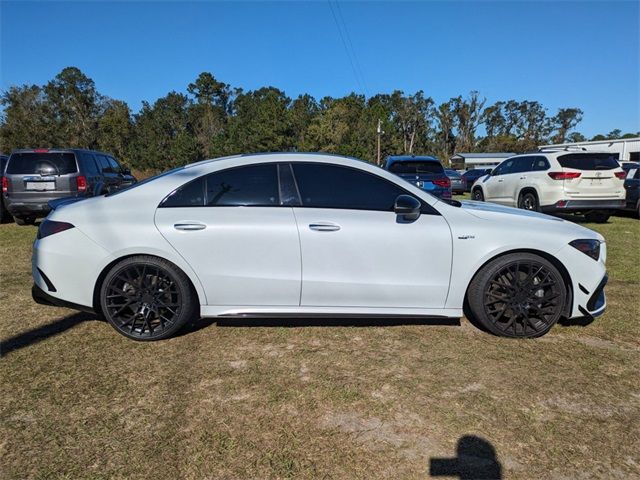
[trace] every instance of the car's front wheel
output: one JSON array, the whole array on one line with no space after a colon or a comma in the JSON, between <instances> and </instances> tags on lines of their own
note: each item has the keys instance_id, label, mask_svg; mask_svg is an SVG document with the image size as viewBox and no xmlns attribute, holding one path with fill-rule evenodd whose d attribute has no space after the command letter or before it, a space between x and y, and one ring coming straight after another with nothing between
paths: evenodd
<instances>
[{"instance_id":1,"label":"car's front wheel","mask_svg":"<svg viewBox=\"0 0 640 480\"><path fill-rule=\"evenodd\" d=\"M111 325L121 334L131 339L143 341L160 340L171 336L190 320L194 318L196 311L196 295L187 276L179 268L167 261L153 256L134 256L123 260L112 267L105 277L100 290L100 302L102 312Z\"/></svg>"},{"instance_id":2,"label":"car's front wheel","mask_svg":"<svg viewBox=\"0 0 640 480\"><path fill-rule=\"evenodd\" d=\"M522 338L534 338L546 334L561 317L566 299L566 287L562 276L556 267L549 261L537 255L526 253L514 253L497 258L486 265L477 273L468 289L467 298L474 319L491 332L500 336Z\"/></svg>"},{"instance_id":3,"label":"car's front wheel","mask_svg":"<svg viewBox=\"0 0 640 480\"><path fill-rule=\"evenodd\" d=\"M479 188L477 188L473 190L472 196L473 200L480 201L484 201L484 196L482 190Z\"/></svg>"}]
</instances>

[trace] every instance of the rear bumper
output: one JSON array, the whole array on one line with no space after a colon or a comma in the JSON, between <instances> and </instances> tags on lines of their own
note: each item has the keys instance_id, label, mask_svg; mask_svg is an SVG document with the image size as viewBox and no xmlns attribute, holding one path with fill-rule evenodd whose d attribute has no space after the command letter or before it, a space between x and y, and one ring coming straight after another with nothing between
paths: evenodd
<instances>
[{"instance_id":1,"label":"rear bumper","mask_svg":"<svg viewBox=\"0 0 640 480\"><path fill-rule=\"evenodd\" d=\"M45 216L49 213L51 209L47 203L47 202L42 203L40 202L36 203L14 202L6 202L6 208L9 213L14 216L26 215Z\"/></svg>"},{"instance_id":2,"label":"rear bumper","mask_svg":"<svg viewBox=\"0 0 640 480\"><path fill-rule=\"evenodd\" d=\"M35 302L42 305L68 308L85 312L95 314L94 308L69 302L52 296L46 292L36 284L34 283L32 287L32 297Z\"/></svg>"},{"instance_id":3,"label":"rear bumper","mask_svg":"<svg viewBox=\"0 0 640 480\"><path fill-rule=\"evenodd\" d=\"M615 210L624 208L625 204L625 200L619 199L613 200L560 200L551 205L544 206L540 207L543 212L564 212L562 211L572 212L598 210Z\"/></svg>"}]
</instances>

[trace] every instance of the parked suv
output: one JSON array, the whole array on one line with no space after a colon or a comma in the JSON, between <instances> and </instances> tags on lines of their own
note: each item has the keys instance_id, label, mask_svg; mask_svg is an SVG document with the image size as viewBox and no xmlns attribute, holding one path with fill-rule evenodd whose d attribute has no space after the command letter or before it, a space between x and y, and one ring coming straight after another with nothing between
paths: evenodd
<instances>
[{"instance_id":1,"label":"parked suv","mask_svg":"<svg viewBox=\"0 0 640 480\"><path fill-rule=\"evenodd\" d=\"M564 150L520 155L508 158L500 164L488 175L477 180L472 188L472 197L476 200L482 200L535 211L551 212L584 213L588 222L606 222L615 209L624 208L625 200L624 179L626 174L620 167L616 157L608 153L586 152L569 152Z\"/></svg>"},{"instance_id":2,"label":"parked suv","mask_svg":"<svg viewBox=\"0 0 640 480\"><path fill-rule=\"evenodd\" d=\"M121 166L110 154L95 151L76 149L21 149L13 152L8 160L2 183L3 198L8 211L19 225L32 224L37 217L46 216L50 210L49 201L67 197L95 196L105 194L136 182L128 169Z\"/></svg>"},{"instance_id":3,"label":"parked suv","mask_svg":"<svg viewBox=\"0 0 640 480\"><path fill-rule=\"evenodd\" d=\"M449 199L451 198L451 181L445 172L444 168L437 158L430 156L389 156L386 160L385 169L397 175L424 190L438 197Z\"/></svg>"}]
</instances>

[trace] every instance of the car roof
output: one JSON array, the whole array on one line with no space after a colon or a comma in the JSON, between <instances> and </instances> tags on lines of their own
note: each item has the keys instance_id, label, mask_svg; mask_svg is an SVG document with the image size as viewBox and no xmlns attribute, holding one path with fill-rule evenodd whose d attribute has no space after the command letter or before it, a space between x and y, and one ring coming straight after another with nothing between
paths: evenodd
<instances>
[{"instance_id":1,"label":"car roof","mask_svg":"<svg viewBox=\"0 0 640 480\"><path fill-rule=\"evenodd\" d=\"M427 161L436 162L440 163L439 159L433 156L426 156L404 155L396 155L392 156L388 156L386 159L386 163L388 164L396 162L405 161L420 161L422 162Z\"/></svg>"},{"instance_id":2,"label":"car roof","mask_svg":"<svg viewBox=\"0 0 640 480\"><path fill-rule=\"evenodd\" d=\"M95 150L75 148L23 148L19 149L14 149L10 154L21 153L75 153L79 152L92 153L96 153L111 156L113 156L113 154L106 152Z\"/></svg>"}]
</instances>

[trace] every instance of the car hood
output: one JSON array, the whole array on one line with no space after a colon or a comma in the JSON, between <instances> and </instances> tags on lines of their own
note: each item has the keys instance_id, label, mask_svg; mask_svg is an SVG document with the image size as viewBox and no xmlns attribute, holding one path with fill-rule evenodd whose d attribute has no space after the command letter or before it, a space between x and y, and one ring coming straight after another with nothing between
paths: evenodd
<instances>
[{"instance_id":1,"label":"car hood","mask_svg":"<svg viewBox=\"0 0 640 480\"><path fill-rule=\"evenodd\" d=\"M593 238L604 241L604 237L594 231L558 217L516 208L498 205L493 203L469 200L465 200L460 202L462 209L468 213L478 218L499 222L509 222L510 225L522 223L522 228L543 228L548 229L561 230L579 236L575 238Z\"/></svg>"}]
</instances>

